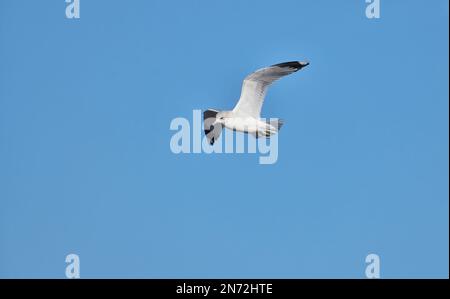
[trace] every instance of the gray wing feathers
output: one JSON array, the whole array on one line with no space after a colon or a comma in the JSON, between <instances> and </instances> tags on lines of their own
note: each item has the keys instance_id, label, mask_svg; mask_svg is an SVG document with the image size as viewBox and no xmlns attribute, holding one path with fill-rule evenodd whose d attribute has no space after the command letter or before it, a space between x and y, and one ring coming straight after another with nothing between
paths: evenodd
<instances>
[{"instance_id":1,"label":"gray wing feathers","mask_svg":"<svg viewBox=\"0 0 450 299\"><path fill-rule=\"evenodd\" d=\"M233 111L237 114L259 118L263 102L269 86L274 82L283 77L298 71L310 63L294 61L296 62L290 62L278 64L258 70L245 78L243 84L240 98Z\"/></svg>"}]
</instances>

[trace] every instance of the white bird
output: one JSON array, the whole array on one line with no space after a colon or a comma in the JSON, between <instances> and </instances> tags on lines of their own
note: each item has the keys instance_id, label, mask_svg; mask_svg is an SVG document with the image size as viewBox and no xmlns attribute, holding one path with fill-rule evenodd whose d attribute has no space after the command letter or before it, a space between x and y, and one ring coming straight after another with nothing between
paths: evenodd
<instances>
[{"instance_id":1,"label":"white bird","mask_svg":"<svg viewBox=\"0 0 450 299\"><path fill-rule=\"evenodd\" d=\"M264 68L258 70L249 75L244 79L240 99L232 111L220 111L209 109L204 112L204 127L205 133L211 145L215 142L222 132L223 127L236 131L253 134L257 139L260 136L269 137L279 131L284 121L279 119L275 121L264 121L260 119L261 109L269 86L274 82L284 76L289 75L309 65L309 62L304 62L294 61L274 65Z\"/></svg>"}]
</instances>

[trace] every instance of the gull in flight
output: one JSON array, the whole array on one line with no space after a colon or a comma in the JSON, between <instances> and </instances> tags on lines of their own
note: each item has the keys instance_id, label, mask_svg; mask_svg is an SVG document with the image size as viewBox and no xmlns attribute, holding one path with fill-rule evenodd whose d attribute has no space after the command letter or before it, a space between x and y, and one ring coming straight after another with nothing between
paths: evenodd
<instances>
[{"instance_id":1,"label":"gull in flight","mask_svg":"<svg viewBox=\"0 0 450 299\"><path fill-rule=\"evenodd\" d=\"M264 121L260 119L261 109L269 86L274 82L282 77L292 74L309 65L308 62L293 61L274 65L264 68L258 70L249 75L244 79L240 99L232 111L220 111L209 109L204 112L204 126L205 134L210 144L213 145L220 135L224 127L236 131L252 134L257 138L261 136L268 137L278 132L283 123L280 119L273 121Z\"/></svg>"}]
</instances>

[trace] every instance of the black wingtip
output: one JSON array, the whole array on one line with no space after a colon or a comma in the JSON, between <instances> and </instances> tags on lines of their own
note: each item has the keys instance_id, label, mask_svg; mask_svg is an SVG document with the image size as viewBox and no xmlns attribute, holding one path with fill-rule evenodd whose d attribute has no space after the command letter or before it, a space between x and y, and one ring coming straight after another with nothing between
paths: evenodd
<instances>
[{"instance_id":1,"label":"black wingtip","mask_svg":"<svg viewBox=\"0 0 450 299\"><path fill-rule=\"evenodd\" d=\"M309 65L310 63L308 62L293 61L289 62L281 63L273 65L274 66L284 68L286 67L295 69L297 71Z\"/></svg>"}]
</instances>

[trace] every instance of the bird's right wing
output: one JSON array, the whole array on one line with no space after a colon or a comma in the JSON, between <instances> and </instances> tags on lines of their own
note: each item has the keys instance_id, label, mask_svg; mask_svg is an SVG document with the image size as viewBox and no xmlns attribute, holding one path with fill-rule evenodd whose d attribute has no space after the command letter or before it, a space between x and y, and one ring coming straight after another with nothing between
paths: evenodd
<instances>
[{"instance_id":1,"label":"bird's right wing","mask_svg":"<svg viewBox=\"0 0 450 299\"><path fill-rule=\"evenodd\" d=\"M287 62L278 64L258 70L245 78L243 84L240 98L233 111L238 115L249 116L256 118L260 118L260 113L268 87L274 82L282 77L296 72L309 64L308 62L301 62L296 61L292 62Z\"/></svg>"}]
</instances>

